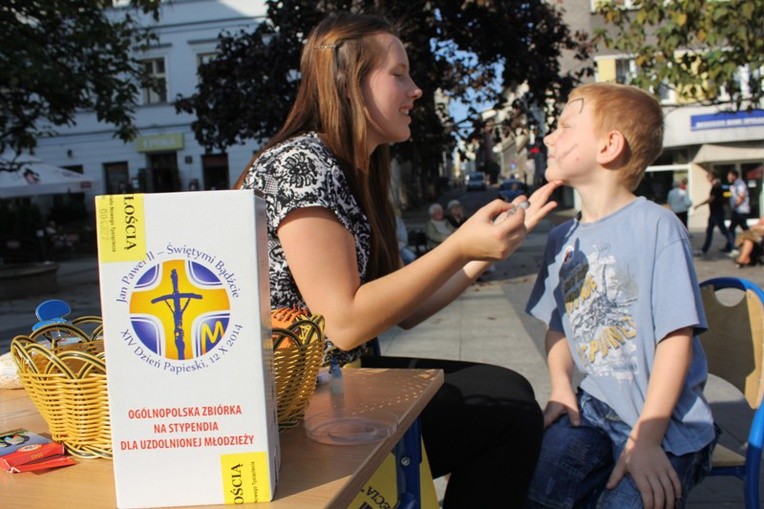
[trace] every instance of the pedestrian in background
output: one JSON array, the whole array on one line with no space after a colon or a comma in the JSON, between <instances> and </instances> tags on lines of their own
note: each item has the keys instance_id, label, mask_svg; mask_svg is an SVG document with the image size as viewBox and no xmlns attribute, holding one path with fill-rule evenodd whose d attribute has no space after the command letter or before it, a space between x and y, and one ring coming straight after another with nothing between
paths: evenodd
<instances>
[{"instance_id":1,"label":"pedestrian in background","mask_svg":"<svg viewBox=\"0 0 764 509\"><path fill-rule=\"evenodd\" d=\"M408 230L403 220L400 216L399 212L396 208L396 235L400 254L403 264L407 265L415 260L418 256L409 248L409 239Z\"/></svg>"},{"instance_id":2,"label":"pedestrian in background","mask_svg":"<svg viewBox=\"0 0 764 509\"><path fill-rule=\"evenodd\" d=\"M442 207L439 203L434 203L428 208L429 218L425 226L425 232L427 239L427 246L429 250L439 245L449 237L455 230L455 229L446 218Z\"/></svg>"},{"instance_id":3,"label":"pedestrian in background","mask_svg":"<svg viewBox=\"0 0 764 509\"><path fill-rule=\"evenodd\" d=\"M452 227L455 230L461 226L467 219L462 205L459 200L453 199L448 202L446 209L446 218L449 223Z\"/></svg>"},{"instance_id":4,"label":"pedestrian in background","mask_svg":"<svg viewBox=\"0 0 764 509\"><path fill-rule=\"evenodd\" d=\"M731 214L729 228L730 234L734 239L736 227L739 225L743 231L748 230L747 219L750 213L750 200L747 186L743 179L741 179L737 170L732 169L727 174L727 180L730 185L730 197L729 201Z\"/></svg>"},{"instance_id":5,"label":"pedestrian in background","mask_svg":"<svg viewBox=\"0 0 764 509\"><path fill-rule=\"evenodd\" d=\"M720 179L713 173L709 171L707 178L711 185L710 193L708 198L694 207L696 209L707 204L709 207L709 214L704 242L700 251L694 254L699 254L706 255L710 247L713 240L713 232L716 227L724 235L726 242L725 247L720 250L730 254L733 249L734 238L727 228L725 224L724 191L722 187Z\"/></svg>"},{"instance_id":6,"label":"pedestrian in background","mask_svg":"<svg viewBox=\"0 0 764 509\"><path fill-rule=\"evenodd\" d=\"M682 178L681 181L674 181L672 189L668 192L667 202L670 208L682 222L687 229L688 224L688 212L692 205L692 201L686 188L688 182L687 178Z\"/></svg>"},{"instance_id":7,"label":"pedestrian in background","mask_svg":"<svg viewBox=\"0 0 764 509\"><path fill-rule=\"evenodd\" d=\"M757 223L747 230L738 235L736 239L736 245L738 252L735 262L738 268L742 268L757 265L764 254L764 216L762 216Z\"/></svg>"}]
</instances>

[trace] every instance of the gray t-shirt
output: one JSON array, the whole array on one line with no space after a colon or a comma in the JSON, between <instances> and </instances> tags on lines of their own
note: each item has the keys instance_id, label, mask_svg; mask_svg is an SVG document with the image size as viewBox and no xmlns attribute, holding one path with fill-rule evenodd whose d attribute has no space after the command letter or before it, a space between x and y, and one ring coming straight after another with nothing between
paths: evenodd
<instances>
[{"instance_id":1,"label":"gray t-shirt","mask_svg":"<svg viewBox=\"0 0 764 509\"><path fill-rule=\"evenodd\" d=\"M585 375L580 387L610 406L630 427L636 423L644 403L657 345L667 334L684 327L694 327L696 335L707 327L686 230L676 216L667 209L640 197L611 215L593 223L581 223L575 219L558 226L549 235L543 264L526 308L527 312L547 323L549 328L565 335L577 366ZM699 450L711 442L715 435L710 408L702 393L707 376L707 361L697 335L693 339L693 361L663 441L664 449L678 455Z\"/></svg>"},{"instance_id":2,"label":"gray t-shirt","mask_svg":"<svg viewBox=\"0 0 764 509\"><path fill-rule=\"evenodd\" d=\"M730 206L732 210L740 214L750 214L750 206L748 189L746 184L742 179L738 178L730 185ZM739 205L737 205L738 196L742 196L743 198Z\"/></svg>"}]
</instances>

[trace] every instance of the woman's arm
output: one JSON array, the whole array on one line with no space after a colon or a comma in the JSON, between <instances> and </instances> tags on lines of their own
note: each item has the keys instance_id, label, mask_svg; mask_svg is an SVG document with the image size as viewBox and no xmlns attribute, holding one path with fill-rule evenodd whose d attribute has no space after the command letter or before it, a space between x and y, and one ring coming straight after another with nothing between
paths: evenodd
<instances>
[{"instance_id":1,"label":"woman's arm","mask_svg":"<svg viewBox=\"0 0 764 509\"><path fill-rule=\"evenodd\" d=\"M519 208L517 213L496 224L492 221L511 206L500 200L495 200L476 212L461 228L428 254L392 273L362 285L358 271L354 239L329 210L316 207L294 210L282 221L277 232L293 277L309 309L326 317L326 333L339 348L348 349L358 346L404 320L422 305L430 314L441 304L431 305L427 301L450 280L454 279L445 292L437 293L440 303L452 298L472 280L486 264L468 263L477 260L487 262L504 259L522 243L526 232L524 211ZM534 214L544 214L555 205L537 203ZM456 274L464 269L464 276ZM532 217L528 221L539 220Z\"/></svg>"},{"instance_id":2,"label":"woman's arm","mask_svg":"<svg viewBox=\"0 0 764 509\"><path fill-rule=\"evenodd\" d=\"M442 309L453 301L468 287L490 266L492 262L478 261L473 261L466 264L425 300L421 302L415 310L406 318L397 324L406 329L409 329L425 320ZM561 185L558 181L544 185L540 188L528 199L521 197L513 201L513 207L519 206L524 200L531 204L525 209L524 222L527 233L531 232L546 215L557 206L556 202L549 202L550 198L555 189ZM505 216L501 215L495 220L500 221Z\"/></svg>"},{"instance_id":3,"label":"woman's arm","mask_svg":"<svg viewBox=\"0 0 764 509\"><path fill-rule=\"evenodd\" d=\"M385 331L405 318L468 262L473 259L498 260L507 256L522 242L525 232L522 213L512 220L494 226L490 219L507 207L497 200L487 206L475 219L473 227L453 235L425 256L388 275L361 285L357 264L354 239L329 210L320 208L299 209L290 213L280 225L278 232L287 261L295 281L308 307L313 312L325 315L327 336L340 348L351 349Z\"/></svg>"}]
</instances>

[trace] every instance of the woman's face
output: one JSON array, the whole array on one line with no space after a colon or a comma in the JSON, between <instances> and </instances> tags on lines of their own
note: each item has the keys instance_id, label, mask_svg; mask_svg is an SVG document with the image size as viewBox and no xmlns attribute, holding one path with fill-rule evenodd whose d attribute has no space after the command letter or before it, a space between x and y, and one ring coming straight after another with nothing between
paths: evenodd
<instances>
[{"instance_id":1,"label":"woman's face","mask_svg":"<svg viewBox=\"0 0 764 509\"><path fill-rule=\"evenodd\" d=\"M373 36L383 53L379 61L368 75L362 89L364 101L366 105L367 135L369 154L380 144L406 141L410 136L410 114L415 100L422 96L422 92L413 81L409 73L409 61L404 47L399 39L389 34L378 34Z\"/></svg>"}]
</instances>

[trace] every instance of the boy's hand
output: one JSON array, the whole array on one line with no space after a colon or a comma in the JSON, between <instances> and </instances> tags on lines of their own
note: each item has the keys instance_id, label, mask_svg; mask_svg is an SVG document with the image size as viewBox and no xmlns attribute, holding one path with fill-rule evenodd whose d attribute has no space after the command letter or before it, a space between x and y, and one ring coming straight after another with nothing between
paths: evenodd
<instances>
[{"instance_id":1,"label":"boy's hand","mask_svg":"<svg viewBox=\"0 0 764 509\"><path fill-rule=\"evenodd\" d=\"M640 492L645 509L674 509L676 501L682 496L682 487L677 474L660 444L634 442L630 437L606 485L607 489L613 489L621 480L626 473L630 474Z\"/></svg>"},{"instance_id":2,"label":"boy's hand","mask_svg":"<svg viewBox=\"0 0 764 509\"><path fill-rule=\"evenodd\" d=\"M543 412L544 424L545 429L562 415L567 414L573 427L580 425L580 414L575 393L572 391L565 391L567 392L553 393L551 394Z\"/></svg>"}]
</instances>

